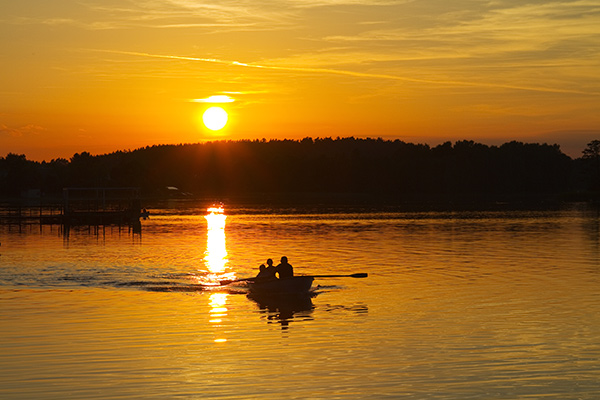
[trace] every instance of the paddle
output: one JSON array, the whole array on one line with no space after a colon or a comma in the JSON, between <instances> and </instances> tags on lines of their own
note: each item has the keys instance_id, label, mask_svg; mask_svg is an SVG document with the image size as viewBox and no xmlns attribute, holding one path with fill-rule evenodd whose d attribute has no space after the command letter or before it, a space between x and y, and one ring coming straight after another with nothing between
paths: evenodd
<instances>
[{"instance_id":1,"label":"paddle","mask_svg":"<svg viewBox=\"0 0 600 400\"><path fill-rule=\"evenodd\" d=\"M334 278L343 277L360 278L364 278L368 277L368 273L353 273L355 274L341 275L296 275L301 276L317 278ZM250 277L252 278L247 278L232 280L221 280L220 283L222 285L226 285L237 282L256 280L256 277Z\"/></svg>"},{"instance_id":2,"label":"paddle","mask_svg":"<svg viewBox=\"0 0 600 400\"><path fill-rule=\"evenodd\" d=\"M368 273L353 273L355 274L343 275L308 275L314 278L330 278L345 277L360 278L364 278L368 277Z\"/></svg>"},{"instance_id":3,"label":"paddle","mask_svg":"<svg viewBox=\"0 0 600 400\"><path fill-rule=\"evenodd\" d=\"M251 277L249 278L245 278L233 280L220 280L220 285L228 285L232 283L239 282L254 280L257 278L255 277Z\"/></svg>"}]
</instances>

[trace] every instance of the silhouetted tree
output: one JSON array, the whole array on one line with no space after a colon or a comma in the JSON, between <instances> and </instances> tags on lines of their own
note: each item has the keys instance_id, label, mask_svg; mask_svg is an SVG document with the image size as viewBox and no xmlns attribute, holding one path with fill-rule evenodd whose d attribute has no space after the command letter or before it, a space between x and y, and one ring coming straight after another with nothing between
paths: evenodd
<instances>
[{"instance_id":1,"label":"silhouetted tree","mask_svg":"<svg viewBox=\"0 0 600 400\"><path fill-rule=\"evenodd\" d=\"M434 147L395 140L347 138L307 138L300 140L268 140L218 141L198 144L160 145L94 156L87 152L77 153L69 160L59 159L46 163L29 162L24 155L10 154L0 160L0 189L2 195L16 195L28 188L41 188L45 192L60 192L64 186L140 186L145 194L162 194L167 186L174 186L185 192L214 196L265 193L278 193L292 195L298 193L322 193L357 194L368 197L389 196L401 199L448 199L470 196L474 198L529 194L554 194L571 190L574 176L585 176L570 173L571 168L599 159L598 155L600 144L592 142L584 152L584 158L575 162L562 153L558 145L512 142L497 146L489 146L471 141L447 142Z\"/></svg>"},{"instance_id":2,"label":"silhouetted tree","mask_svg":"<svg viewBox=\"0 0 600 400\"><path fill-rule=\"evenodd\" d=\"M587 146L582 152L583 154L583 158L588 159L593 159L595 160L600 158L600 140L593 140L587 144Z\"/></svg>"},{"instance_id":3,"label":"silhouetted tree","mask_svg":"<svg viewBox=\"0 0 600 400\"><path fill-rule=\"evenodd\" d=\"M582 157L586 162L590 177L589 176L590 188L592 190L600 190L600 140L593 140L587 144L587 147L582 151L583 157Z\"/></svg>"},{"instance_id":4,"label":"silhouetted tree","mask_svg":"<svg viewBox=\"0 0 600 400\"><path fill-rule=\"evenodd\" d=\"M6 196L19 196L24 190L36 187L40 181L40 172L37 163L27 160L25 155L10 153L4 158L0 159L0 183L2 190Z\"/></svg>"}]
</instances>

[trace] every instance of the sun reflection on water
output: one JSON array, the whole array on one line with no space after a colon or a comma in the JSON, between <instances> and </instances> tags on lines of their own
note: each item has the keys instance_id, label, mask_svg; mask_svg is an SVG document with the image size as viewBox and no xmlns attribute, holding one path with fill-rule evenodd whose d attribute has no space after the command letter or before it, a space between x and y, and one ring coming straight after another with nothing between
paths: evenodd
<instances>
[{"instance_id":1,"label":"sun reflection on water","mask_svg":"<svg viewBox=\"0 0 600 400\"><path fill-rule=\"evenodd\" d=\"M227 257L225 227L226 217L223 206L211 207L207 209L208 214L205 217L207 224L207 243L204 260L204 263L209 273L206 277L207 284L218 284L218 280L231 279L235 279L234 273L225 273L228 261Z\"/></svg>"},{"instance_id":2,"label":"sun reflection on water","mask_svg":"<svg viewBox=\"0 0 600 400\"><path fill-rule=\"evenodd\" d=\"M213 323L218 324L222 322L221 318L226 316L228 311L226 305L228 293L212 293L210 296L210 302L209 304L211 308L210 313L211 318L210 322Z\"/></svg>"},{"instance_id":3,"label":"sun reflection on water","mask_svg":"<svg viewBox=\"0 0 600 400\"><path fill-rule=\"evenodd\" d=\"M207 247L204 260L207 267L210 272L215 274L224 272L227 261L225 226L226 217L223 208L212 207L208 209L209 214L204 217L207 221Z\"/></svg>"},{"instance_id":4,"label":"sun reflection on water","mask_svg":"<svg viewBox=\"0 0 600 400\"><path fill-rule=\"evenodd\" d=\"M220 327L223 321L223 318L227 316L227 312L228 310L226 306L228 294L226 293L212 293L210 296L209 304L211 308L209 312L210 316L209 322L215 327L215 335L217 336L214 340L215 343L223 343L227 341L227 339L222 337L218 327Z\"/></svg>"},{"instance_id":5,"label":"sun reflection on water","mask_svg":"<svg viewBox=\"0 0 600 400\"><path fill-rule=\"evenodd\" d=\"M204 260L209 273L207 277L208 281L215 282L224 279L235 279L234 273L226 273L227 257L225 227L226 216L224 213L224 207L208 207L208 213L205 217L207 224L207 245ZM226 308L228 293L210 293L209 303L210 307L209 315L209 321L216 329L223 323L223 318L227 316L227 306ZM216 333L215 343L222 343L227 342L227 339Z\"/></svg>"}]
</instances>

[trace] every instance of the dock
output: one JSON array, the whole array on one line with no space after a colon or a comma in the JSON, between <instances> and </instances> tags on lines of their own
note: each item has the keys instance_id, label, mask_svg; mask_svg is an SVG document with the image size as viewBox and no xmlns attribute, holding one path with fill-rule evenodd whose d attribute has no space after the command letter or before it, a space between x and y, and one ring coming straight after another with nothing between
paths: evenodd
<instances>
[{"instance_id":1,"label":"dock","mask_svg":"<svg viewBox=\"0 0 600 400\"><path fill-rule=\"evenodd\" d=\"M63 202L62 223L66 225L79 225L81 224L90 225L127 224L139 221L141 210L140 192L139 188L132 187L126 188L111 188L100 187L96 188L63 188Z\"/></svg>"},{"instance_id":2,"label":"dock","mask_svg":"<svg viewBox=\"0 0 600 400\"><path fill-rule=\"evenodd\" d=\"M91 187L79 188L71 187L63 189L62 200L58 198L47 200L40 197L34 198L28 197L19 201L7 202L0 207L0 223L10 225L26 225L30 224L51 225L62 225L66 227L84 225L94 226L109 225L139 225L142 213L140 195L140 189L135 187Z\"/></svg>"}]
</instances>

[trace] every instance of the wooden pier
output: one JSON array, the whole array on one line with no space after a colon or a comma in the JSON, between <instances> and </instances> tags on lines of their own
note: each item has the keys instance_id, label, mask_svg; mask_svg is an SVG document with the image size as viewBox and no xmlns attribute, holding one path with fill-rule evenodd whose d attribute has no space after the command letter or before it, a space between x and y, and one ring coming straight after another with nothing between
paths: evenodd
<instances>
[{"instance_id":1,"label":"wooden pier","mask_svg":"<svg viewBox=\"0 0 600 400\"><path fill-rule=\"evenodd\" d=\"M139 188L100 188L67 188L63 189L63 224L68 225L90 224L94 225L125 224L138 222L141 214L141 205Z\"/></svg>"},{"instance_id":2,"label":"wooden pier","mask_svg":"<svg viewBox=\"0 0 600 400\"><path fill-rule=\"evenodd\" d=\"M4 204L0 208L0 223L10 225L26 225L30 224L71 226L84 225L136 225L140 223L141 209L140 192L139 188L130 187L122 188L92 187L94 188L64 188L62 199L47 200L40 198L28 198Z\"/></svg>"}]
</instances>

